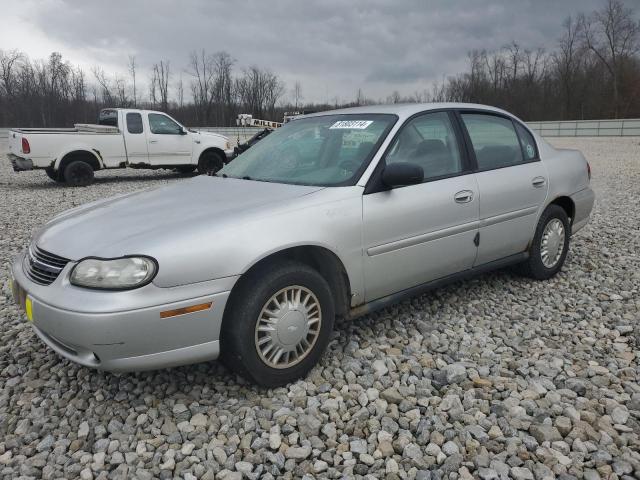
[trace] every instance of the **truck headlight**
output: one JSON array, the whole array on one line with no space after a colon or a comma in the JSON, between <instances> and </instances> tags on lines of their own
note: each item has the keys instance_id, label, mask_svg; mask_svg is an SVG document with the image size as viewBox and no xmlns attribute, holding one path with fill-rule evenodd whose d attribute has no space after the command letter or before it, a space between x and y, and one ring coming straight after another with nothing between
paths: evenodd
<instances>
[{"instance_id":1,"label":"truck headlight","mask_svg":"<svg viewBox=\"0 0 640 480\"><path fill-rule=\"evenodd\" d=\"M158 268L156 261L148 257L137 256L112 259L104 259L90 258L80 261L71 272L70 282L77 286L99 289L118 290L130 289L142 286L150 282L157 272Z\"/></svg>"}]
</instances>

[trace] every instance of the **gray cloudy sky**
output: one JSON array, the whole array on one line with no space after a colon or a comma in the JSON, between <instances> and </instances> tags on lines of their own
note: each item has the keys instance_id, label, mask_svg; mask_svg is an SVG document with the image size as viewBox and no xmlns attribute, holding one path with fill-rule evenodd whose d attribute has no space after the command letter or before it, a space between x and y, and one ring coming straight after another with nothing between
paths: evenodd
<instances>
[{"instance_id":1,"label":"gray cloudy sky","mask_svg":"<svg viewBox=\"0 0 640 480\"><path fill-rule=\"evenodd\" d=\"M383 98L394 90L407 94L431 87L432 82L466 69L468 50L498 48L514 40L526 47L554 47L564 17L599 7L604 0L388 0L325 0L316 2L289 0L223 1L219 0L77 1L53 0L1 0L0 49L18 48L34 58L44 58L52 51L60 51L67 60L88 68L99 63L108 73L125 75L128 54L136 55L141 75L146 76L152 63L164 59L170 60L173 80L186 68L190 50L204 48L209 52L226 50L237 60L237 68L254 64L272 69L286 81L288 96L295 81L301 81L304 101L348 100L355 98L359 86L368 98ZM638 0L628 0L630 7Z\"/></svg>"}]
</instances>

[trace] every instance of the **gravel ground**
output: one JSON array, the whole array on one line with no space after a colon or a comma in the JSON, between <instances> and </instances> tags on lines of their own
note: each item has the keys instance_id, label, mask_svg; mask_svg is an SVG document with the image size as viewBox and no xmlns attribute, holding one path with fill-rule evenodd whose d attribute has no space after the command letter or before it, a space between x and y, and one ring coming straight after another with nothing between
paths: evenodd
<instances>
[{"instance_id":1,"label":"gravel ground","mask_svg":"<svg viewBox=\"0 0 640 480\"><path fill-rule=\"evenodd\" d=\"M181 181L178 175L159 172L116 171L99 173L96 185L76 190L55 185L41 172L14 174L3 157L0 167L0 287L0 476L7 478L161 478L206 479L343 477L433 479L481 479L640 478L640 330L639 321L640 299L640 139L555 139L557 146L581 148L591 162L598 200L591 224L574 238L564 271L551 281L533 282L502 271L447 287L339 327L326 354L308 378L284 388L265 391L245 384L215 362L155 372L116 375L90 370L65 361L41 344L11 300L8 279L9 259L25 247L34 230L57 212L108 195Z\"/></svg>"}]
</instances>

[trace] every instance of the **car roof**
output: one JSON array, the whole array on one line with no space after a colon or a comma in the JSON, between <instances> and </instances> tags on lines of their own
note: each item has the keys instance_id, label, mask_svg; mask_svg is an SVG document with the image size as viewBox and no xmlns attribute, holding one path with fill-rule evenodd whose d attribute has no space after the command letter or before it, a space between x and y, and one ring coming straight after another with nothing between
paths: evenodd
<instances>
[{"instance_id":1,"label":"car roof","mask_svg":"<svg viewBox=\"0 0 640 480\"><path fill-rule=\"evenodd\" d=\"M482 110L504 114L513 117L513 115L505 111L495 107L479 104L451 102L417 103L395 104L371 105L354 107L331 110L305 115L297 118L303 118L326 115L351 114L394 114L403 119L411 116L417 113L433 110L442 109L467 109Z\"/></svg>"}]
</instances>

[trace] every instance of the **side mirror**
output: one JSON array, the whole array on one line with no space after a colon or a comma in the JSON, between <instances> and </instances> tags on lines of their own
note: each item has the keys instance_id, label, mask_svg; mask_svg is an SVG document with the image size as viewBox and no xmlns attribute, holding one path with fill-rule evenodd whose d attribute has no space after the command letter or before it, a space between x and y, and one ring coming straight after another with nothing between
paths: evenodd
<instances>
[{"instance_id":1,"label":"side mirror","mask_svg":"<svg viewBox=\"0 0 640 480\"><path fill-rule=\"evenodd\" d=\"M382 182L389 187L398 187L412 185L421 183L424 178L424 172L422 167L413 163L403 162L399 162L386 165L382 173Z\"/></svg>"},{"instance_id":2,"label":"side mirror","mask_svg":"<svg viewBox=\"0 0 640 480\"><path fill-rule=\"evenodd\" d=\"M179 134L182 135L186 135L187 133L186 129L184 127L180 127Z\"/></svg>"}]
</instances>

